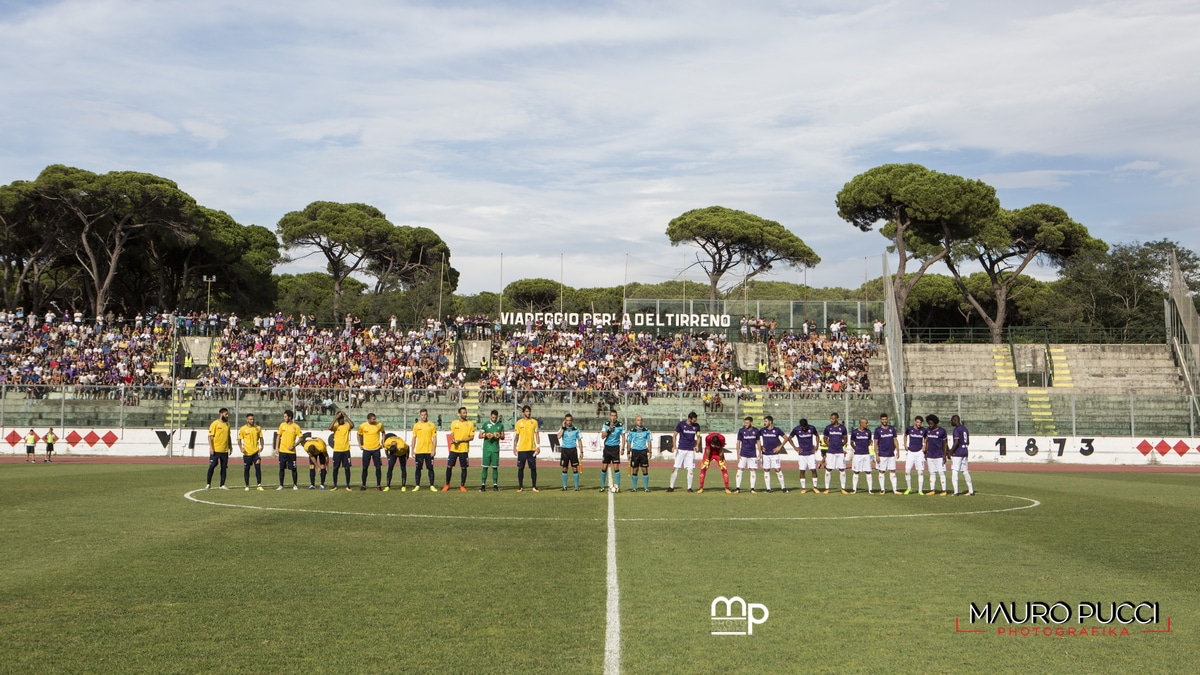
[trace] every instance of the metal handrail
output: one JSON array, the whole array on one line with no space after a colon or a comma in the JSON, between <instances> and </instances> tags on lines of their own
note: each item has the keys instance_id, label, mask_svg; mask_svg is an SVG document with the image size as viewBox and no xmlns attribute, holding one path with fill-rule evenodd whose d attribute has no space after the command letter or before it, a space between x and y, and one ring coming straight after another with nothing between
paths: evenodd
<instances>
[{"instance_id":1,"label":"metal handrail","mask_svg":"<svg viewBox=\"0 0 1200 675\"><path fill-rule=\"evenodd\" d=\"M1015 326L1002 329L1002 341L1017 344L1043 343L1066 344L1166 344L1164 327L1111 328L1107 327L1073 327ZM945 343L990 344L994 342L992 331L985 327L928 327L914 328L905 328L905 337L908 342L938 344Z\"/></svg>"}]
</instances>

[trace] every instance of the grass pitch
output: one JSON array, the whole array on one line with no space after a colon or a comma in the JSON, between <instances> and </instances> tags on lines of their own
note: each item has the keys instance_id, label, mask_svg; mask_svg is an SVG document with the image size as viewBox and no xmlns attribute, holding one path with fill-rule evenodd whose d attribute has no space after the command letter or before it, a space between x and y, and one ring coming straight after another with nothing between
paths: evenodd
<instances>
[{"instance_id":1,"label":"grass pitch","mask_svg":"<svg viewBox=\"0 0 1200 675\"><path fill-rule=\"evenodd\" d=\"M288 671L603 672L605 640L607 496L596 492L597 470L585 472L587 491L559 493L557 470L542 470L543 492L453 493L240 491L240 470L231 472L233 491L198 492L195 498L242 508L191 502L183 496L202 484L206 465L0 464L0 627L0 670L11 672L283 672ZM975 472L976 497L798 494L791 470L792 494L664 493L668 471L652 469L655 492L614 495L620 589L622 668L626 673L852 671L933 672L1199 672L1200 656L1193 648L1200 596L1194 570L1200 551L1200 476L1193 474ZM1128 637L1029 637L955 632L955 617L965 629L971 604L989 602L1159 602L1159 625L1130 625ZM712 636L712 599L735 595L769 607L770 618L749 636ZM1144 629L1164 629L1169 615L1172 633L1140 633Z\"/></svg>"}]
</instances>

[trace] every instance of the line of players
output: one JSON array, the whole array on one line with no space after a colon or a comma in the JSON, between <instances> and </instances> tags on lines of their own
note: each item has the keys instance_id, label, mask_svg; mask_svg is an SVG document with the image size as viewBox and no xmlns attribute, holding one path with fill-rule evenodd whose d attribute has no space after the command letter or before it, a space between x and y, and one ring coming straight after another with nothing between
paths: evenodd
<instances>
[{"instance_id":1,"label":"line of players","mask_svg":"<svg viewBox=\"0 0 1200 675\"><path fill-rule=\"evenodd\" d=\"M879 472L879 494L886 493L886 478L891 479L893 493L900 494L896 473L899 435L884 413L877 428L871 430L865 417L849 431L834 412L821 433L804 418L786 434L768 415L762 427L753 427L753 417L746 417L736 435L737 469L734 488L730 489L724 435L713 432L704 437L698 492L703 492L707 470L712 462L719 464L726 493L740 493L745 471L750 473L750 493L757 493L757 470L763 470L765 491L771 493L771 473L775 472L781 491L788 492L781 459L789 446L798 454L801 493L808 492L807 479L811 473L813 493L830 493L833 472L838 472L842 494L857 493L860 477L865 474L868 493L874 493L874 471ZM965 479L968 495L975 495L968 467L969 432L956 414L949 435L936 415L917 416L904 433L906 494L947 495L946 460L951 459L954 494L959 495L959 475ZM390 491L395 467L400 466L400 491L408 491L407 470L410 451L415 465L415 491L420 490L423 471L428 473L428 490L436 491L433 461L436 454L438 429L422 408L408 440L388 431L372 412L356 431L362 458L360 490L366 490L370 467L375 467L375 490ZM355 425L342 410L329 425L332 448L321 438L302 431L290 411L285 411L274 442L279 474L278 490L284 490L286 473L291 472L292 490L298 490L297 448L303 448L308 456L310 490L324 489L331 457L333 465L333 490L338 490L340 473L344 470L346 491L352 489L350 437ZM622 457L627 457L634 490L650 491L648 469L653 436L638 415L628 430L613 410L602 429L601 490L620 491ZM478 430L462 407L451 425L443 492L451 490L454 467L461 469L458 490L466 493L469 443L476 438L483 440L481 491L486 491L490 471L493 491L498 490L500 443L507 433L495 409ZM532 491L537 492L537 457L540 453L540 428L527 405L513 427L519 493L524 490L525 472L529 471ZM691 493L700 433L695 411L677 424L672 438L675 458L667 492L674 492L679 470L686 470L687 491ZM228 410L222 407L208 434L210 454L206 488L211 488L214 471L220 469L219 489L226 489L227 467L232 444ZM563 491L567 490L570 473L575 491L579 490L583 438L569 413L558 432ZM251 413L236 435L243 458L245 490L251 490L250 473L254 469L257 490L262 490L261 459L265 435ZM845 457L848 448L851 454L852 483L848 490ZM825 469L825 489L818 488L818 469ZM387 482L383 485L382 455L387 453ZM929 473L930 491L924 492L924 473ZM914 470L918 477L915 491L911 477Z\"/></svg>"},{"instance_id":2,"label":"line of players","mask_svg":"<svg viewBox=\"0 0 1200 675\"><path fill-rule=\"evenodd\" d=\"M867 418L860 418L857 429L849 430L840 422L838 413L831 413L829 424L820 432L804 418L789 433L775 426L772 416L766 416L762 427L754 428L752 417L746 417L736 435L737 469L734 489L730 491L727 470L723 460L724 443L717 433L707 436L700 482L701 493L707 468L713 460L719 463L727 492L740 493L745 470L750 472L750 493L756 493L757 471L762 468L766 492L771 492L771 473L775 472L781 491L788 492L782 465L782 456L790 446L798 455L801 493L808 492L807 479L811 475L813 493L830 493L834 471L839 475L840 491L844 494L857 493L861 476L865 478L868 493L887 493L886 481L890 478L893 494L901 494L897 477L898 433L886 414L881 414L878 427L871 429ZM936 414L925 418L917 416L903 434L906 487L902 494L947 495L946 462L950 460L954 494L975 495L968 465L970 432L956 414L951 419L952 432L942 428ZM668 491L672 491L680 468L687 469L688 491L692 491L693 444L676 452L675 466ZM847 486L846 451L851 454L852 484ZM825 469L824 490L818 484L818 469ZM959 493L959 475L965 479L966 491ZM929 473L929 492L924 491L924 474ZM677 432L687 423L694 423L694 415L677 427ZM875 472L878 472L879 490L874 489ZM914 472L918 475L915 490L912 478Z\"/></svg>"}]
</instances>

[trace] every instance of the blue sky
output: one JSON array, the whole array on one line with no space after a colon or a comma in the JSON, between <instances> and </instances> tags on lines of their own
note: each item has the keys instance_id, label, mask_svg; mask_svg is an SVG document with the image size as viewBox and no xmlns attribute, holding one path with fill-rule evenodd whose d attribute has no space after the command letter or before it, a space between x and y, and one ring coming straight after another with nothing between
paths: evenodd
<instances>
[{"instance_id":1,"label":"blue sky","mask_svg":"<svg viewBox=\"0 0 1200 675\"><path fill-rule=\"evenodd\" d=\"M629 280L654 282L679 276L689 252L668 246L666 222L688 209L718 204L778 220L807 242L825 261L807 275L813 285L857 286L867 257L872 277L887 241L838 220L832 203L837 190L857 173L884 162L910 162L987 181L998 188L1003 206L1056 203L1108 242L1171 238L1200 251L1200 145L1194 121L1200 118L1200 4L1195 2L751 2L265 2L90 0L83 2L10 2L0 3L0 54L7 66L0 82L0 183L32 178L48 164L61 163L97 171L133 169L169 177L207 206L225 210L241 222L273 227L282 215L316 200L359 201L378 206L397 224L430 226L449 242L465 293L497 289L504 252L504 282L527 276L558 277L562 257L567 285L588 286L621 284L629 255ZM317 264L311 256L287 269L301 272ZM801 273L786 270L773 278L797 281Z\"/></svg>"}]
</instances>

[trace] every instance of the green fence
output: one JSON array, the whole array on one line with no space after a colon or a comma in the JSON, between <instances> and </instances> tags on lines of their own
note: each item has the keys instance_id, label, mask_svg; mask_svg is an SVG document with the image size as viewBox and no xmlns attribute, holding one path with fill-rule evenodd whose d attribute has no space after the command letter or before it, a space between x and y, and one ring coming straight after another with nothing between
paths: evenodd
<instances>
[{"instance_id":1,"label":"green fence","mask_svg":"<svg viewBox=\"0 0 1200 675\"><path fill-rule=\"evenodd\" d=\"M283 410L295 410L303 427L316 430L328 425L335 410L345 410L356 422L374 411L389 429L410 428L422 407L447 427L460 406L466 406L474 419L482 421L493 408L510 424L526 403L546 427L555 427L568 412L584 430L598 430L611 408L628 420L641 414L650 429L668 434L689 411L697 412L705 429L728 432L736 430L743 416L773 415L777 425L790 428L802 417L821 427L834 411L850 424L864 416L874 424L881 413L888 413L900 427L896 406L900 398L890 393L838 394L762 393L755 395L728 392L705 395L693 392L661 392L650 395L637 392L414 390L346 389L253 389L187 390L115 388L89 387L0 387L0 426L22 432L28 429L204 428L227 406L236 421L253 412L267 429L279 424ZM1195 437L1197 422L1193 397L1180 395L1048 394L1051 417L1040 414L1035 421L1024 394L1017 390L999 393L906 394L901 398L908 415L960 415L976 435L1027 435Z\"/></svg>"},{"instance_id":2,"label":"green fence","mask_svg":"<svg viewBox=\"0 0 1200 675\"><path fill-rule=\"evenodd\" d=\"M1036 344L1166 344L1166 326L1134 328L1017 326L1003 328L1001 343ZM932 344L951 343L989 344L993 342L991 329L972 327L957 328L930 327L926 328L905 328L904 333L904 343L928 343Z\"/></svg>"}]
</instances>

